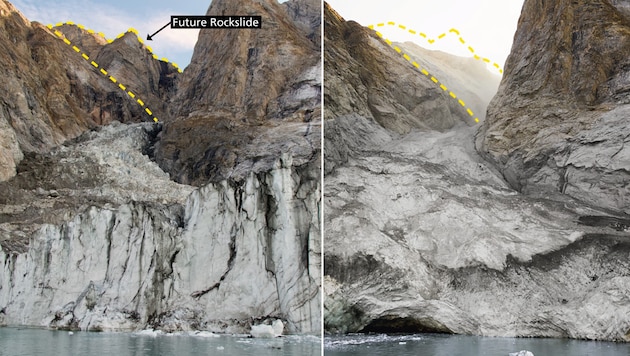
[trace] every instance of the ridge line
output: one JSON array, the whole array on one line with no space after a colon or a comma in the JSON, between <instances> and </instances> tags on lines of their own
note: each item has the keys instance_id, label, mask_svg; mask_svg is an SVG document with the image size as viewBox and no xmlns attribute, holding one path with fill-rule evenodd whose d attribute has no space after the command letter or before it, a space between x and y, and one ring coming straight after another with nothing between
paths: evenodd
<instances>
[{"instance_id":1,"label":"ridge line","mask_svg":"<svg viewBox=\"0 0 630 356\"><path fill-rule=\"evenodd\" d=\"M46 26L49 29L60 39L66 44L72 48L76 53L80 53L82 58L96 69L99 69L99 73L108 78L113 84L118 84L118 88L127 94L132 100L136 99L136 94L131 91L132 90L127 90L127 87L121 83L119 83L117 79L108 73L105 69L101 67L84 52L78 47L71 42L64 34L55 28L60 26L54 26L50 24ZM153 121L157 123L159 121L157 117L153 116L153 112L148 108L150 107L145 107L145 103L139 98L135 102L139 105L144 108L144 111L150 116L152 116ZM77 27L82 28L79 24ZM123 35L129 32L127 32L122 34ZM97 34L101 35L102 33ZM93 31L90 33L94 33ZM137 30L135 33L137 34Z\"/></svg>"},{"instance_id":2,"label":"ridge line","mask_svg":"<svg viewBox=\"0 0 630 356\"><path fill-rule=\"evenodd\" d=\"M116 36L115 39L119 39L129 32L131 32L135 34L138 41L141 44L147 49L154 59L162 61L172 65L173 67L177 69L179 73L183 73L182 72L181 68L174 62L169 61L168 59L164 57L160 58L154 53L152 47L146 45L144 41L139 35L138 31L135 28L131 27L125 32L123 32ZM103 32L96 32L95 30L89 29L84 26L80 24L76 24L70 20L66 22L59 22L54 25L50 24L47 27L52 30L53 28L60 27L66 25L73 26L78 28L84 30L90 34L95 34L105 39L109 43L113 43L114 39L108 39Z\"/></svg>"},{"instance_id":3,"label":"ridge line","mask_svg":"<svg viewBox=\"0 0 630 356\"><path fill-rule=\"evenodd\" d=\"M448 90L448 88L440 81L435 77L428 72L425 68L421 68L419 64L415 61L407 54L402 51L399 47L394 45L392 41L384 37L379 31L375 31L376 35L380 38L384 40L386 44L387 44L409 62L425 76L437 85L446 93L448 93L451 98L457 101L466 111L470 116L474 118L475 123L479 123L480 121L478 117L474 113L471 108L467 106L465 102L460 98L452 91Z\"/></svg>"},{"instance_id":4,"label":"ridge line","mask_svg":"<svg viewBox=\"0 0 630 356\"><path fill-rule=\"evenodd\" d=\"M376 27L392 26L405 31L413 35L418 35L424 39L430 44L434 44L434 43L447 37L447 35L453 34L459 36L458 41L462 46L466 47L467 50L473 54L473 59L480 60L488 64L492 64L493 67L497 69L500 74L503 74L503 69L498 63L493 61L486 57L482 57L477 54L474 48L470 45L466 46L467 42L461 35L460 31L452 27L448 32L444 32L439 35L437 39L428 37L425 33L421 32L411 29L404 25L396 22L391 21L386 23L377 23L376 26L372 24L367 26L369 28L376 31L375 28Z\"/></svg>"}]
</instances>

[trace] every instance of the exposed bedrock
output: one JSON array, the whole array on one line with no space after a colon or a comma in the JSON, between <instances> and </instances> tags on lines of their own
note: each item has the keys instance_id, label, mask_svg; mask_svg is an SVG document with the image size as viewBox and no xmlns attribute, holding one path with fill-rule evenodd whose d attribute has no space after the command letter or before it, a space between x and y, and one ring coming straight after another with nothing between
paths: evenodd
<instances>
[{"instance_id":1,"label":"exposed bedrock","mask_svg":"<svg viewBox=\"0 0 630 356\"><path fill-rule=\"evenodd\" d=\"M526 194L544 194L551 191L569 195L589 203L630 214L630 134L630 19L627 2L602 0L596 1L527 1L524 5L511 53L505 67L505 74L497 95L490 104L487 118L476 138L477 149L487 159L499 168L511 187Z\"/></svg>"}]
</instances>

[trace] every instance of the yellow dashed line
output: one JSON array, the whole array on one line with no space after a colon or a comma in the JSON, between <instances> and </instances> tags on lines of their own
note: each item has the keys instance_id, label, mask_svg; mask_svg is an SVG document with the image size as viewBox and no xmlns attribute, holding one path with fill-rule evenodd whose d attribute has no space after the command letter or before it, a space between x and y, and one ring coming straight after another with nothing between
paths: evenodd
<instances>
[{"instance_id":1,"label":"yellow dashed line","mask_svg":"<svg viewBox=\"0 0 630 356\"><path fill-rule=\"evenodd\" d=\"M472 117L474 116L474 112L470 108L466 107L465 102L461 99L457 99L456 94L451 91L448 91L448 88L435 77L431 75L427 70L423 68L419 72L430 78L431 81L438 85L444 92L448 92L453 99L458 100L458 103L465 109L468 114ZM387 44L400 54L416 68L420 69L420 65L415 61L412 60L410 56L403 52L399 47L392 44L388 39L383 37L381 33L375 30L376 35L383 39ZM450 33L451 32L459 33L456 29L451 29ZM475 122L478 123L479 119L475 117ZM441 37L446 36L446 34L442 34ZM375 26L370 26L368 27L372 28ZM464 41L461 38L460 41Z\"/></svg>"},{"instance_id":2,"label":"yellow dashed line","mask_svg":"<svg viewBox=\"0 0 630 356\"><path fill-rule=\"evenodd\" d=\"M398 24L395 22L391 21L386 24L400 29L405 30L412 34L416 34L417 33L431 44L435 43L436 39L428 38L427 34L408 28L402 24ZM458 36L458 41L463 45L467 44L463 37L460 36L460 31L452 27L448 32L448 33L452 33ZM502 75L503 70L499 64L495 62L491 62L491 60L487 58L483 58L483 61L487 63L494 63L492 64ZM467 46L468 50L475 55L475 59L479 60L482 58L475 54L475 49L471 46ZM436 38L440 40L444 39L447 35L447 33L442 33ZM381 27L385 26L385 23L378 23L377 26ZM373 29L375 25L369 25L368 28ZM391 42L386 39L386 42L391 46ZM376 33L381 37L383 37L382 34Z\"/></svg>"},{"instance_id":3,"label":"yellow dashed line","mask_svg":"<svg viewBox=\"0 0 630 356\"><path fill-rule=\"evenodd\" d=\"M86 30L84 26L79 24L77 25L70 21L65 23L58 23L54 26L51 24L45 26L49 29L66 44L73 47L72 48L75 52L80 53L82 57L87 61L95 68L99 68L99 65L94 61L90 61L90 57L86 53L82 53L80 48L72 44L70 40L64 36L64 34L58 30L54 29L55 26L58 27L65 25L73 25L82 30ZM136 96L132 91L127 91L127 87L117 81L117 79L112 76L108 76L108 72L104 69L100 67L100 73L107 77L111 82L117 84L120 89L124 91L141 106L146 108L144 110L148 115L153 116L153 112L149 109L141 99L136 99ZM143 40L138 35L138 31L132 28L127 31L136 34L139 43L144 44ZM109 44L114 41L110 39L107 39L104 33L98 31L97 35L106 39ZM147 49L154 59L158 59L158 56L154 54L152 48L147 46ZM181 73L182 71L177 64L171 62L171 65ZM91 34L95 34L95 30L88 29L87 32ZM152 117L153 121L157 123L159 121L157 117ZM162 61L169 63L168 59L162 57ZM123 37L126 33L121 33L117 38Z\"/></svg>"}]
</instances>

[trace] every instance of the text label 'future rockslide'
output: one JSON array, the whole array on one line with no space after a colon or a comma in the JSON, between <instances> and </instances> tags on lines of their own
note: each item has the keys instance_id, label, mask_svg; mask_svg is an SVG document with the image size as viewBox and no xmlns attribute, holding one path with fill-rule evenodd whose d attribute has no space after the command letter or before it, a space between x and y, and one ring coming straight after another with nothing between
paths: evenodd
<instances>
[{"instance_id":1,"label":"text label 'future rockslide'","mask_svg":"<svg viewBox=\"0 0 630 356\"><path fill-rule=\"evenodd\" d=\"M261 28L262 21L261 16L242 16L238 15L228 16L196 16L181 15L177 16L171 16L171 28L176 29L204 29L208 28L221 29L233 29L256 28Z\"/></svg>"}]
</instances>

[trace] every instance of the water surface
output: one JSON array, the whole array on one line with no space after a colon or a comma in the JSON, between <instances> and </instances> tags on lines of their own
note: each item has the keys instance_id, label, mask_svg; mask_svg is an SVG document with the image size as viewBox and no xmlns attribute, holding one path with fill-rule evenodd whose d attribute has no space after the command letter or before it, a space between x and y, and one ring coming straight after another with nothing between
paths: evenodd
<instances>
[{"instance_id":1,"label":"water surface","mask_svg":"<svg viewBox=\"0 0 630 356\"><path fill-rule=\"evenodd\" d=\"M356 334L352 335L324 337L325 356L347 355L357 355L365 356L374 355L419 356L470 356L474 355L495 356L506 356L510 353L525 350L531 351L535 356L630 356L630 344L605 342L582 341L562 339L506 338L495 338L455 335L432 334L412 335L390 335L378 334L371 335Z\"/></svg>"},{"instance_id":2,"label":"water surface","mask_svg":"<svg viewBox=\"0 0 630 356\"><path fill-rule=\"evenodd\" d=\"M114 333L78 332L56 331L37 329L0 328L0 356L27 356L52 355L59 356L82 355L148 356L175 355L179 356L196 355L253 355L260 356L293 355L319 356L321 352L321 342L319 338L312 336L289 336L273 339L254 339L243 336L210 336L206 333L204 337L184 335L141 335L134 333Z\"/></svg>"}]
</instances>

